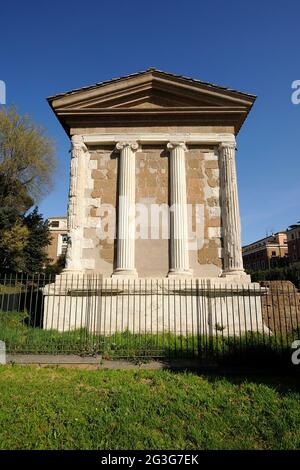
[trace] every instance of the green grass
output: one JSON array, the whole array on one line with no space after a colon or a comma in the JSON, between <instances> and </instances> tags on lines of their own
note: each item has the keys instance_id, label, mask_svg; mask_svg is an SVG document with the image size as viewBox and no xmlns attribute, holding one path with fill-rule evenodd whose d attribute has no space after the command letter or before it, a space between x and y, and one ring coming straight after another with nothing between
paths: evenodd
<instances>
[{"instance_id":1,"label":"green grass","mask_svg":"<svg viewBox=\"0 0 300 470\"><path fill-rule=\"evenodd\" d=\"M148 371L144 370L114 371L110 370L92 371L56 368L42 368L14 366L1 366L0 371L0 449L225 449L300 449L300 395L295 382L287 379L279 386L276 379L236 379L198 376L190 373L173 373L166 371Z\"/></svg>"},{"instance_id":2,"label":"green grass","mask_svg":"<svg viewBox=\"0 0 300 470\"><path fill-rule=\"evenodd\" d=\"M233 363L238 362L242 363L265 364L275 363L275 361L286 361L290 364L290 344L300 336L294 332L287 336L271 336L248 332L241 337L227 336L220 331L217 336L212 337L191 335L176 335L168 332L156 334L145 333L135 334L128 331L120 332L110 335L91 334L84 328L66 332L59 332L55 330L47 330L29 326L26 312L21 313L15 312L0 312L0 340L5 341L8 353L22 353L67 354L92 355L101 354L108 359L118 358L177 357L183 358L196 357L206 358Z\"/></svg>"}]
</instances>

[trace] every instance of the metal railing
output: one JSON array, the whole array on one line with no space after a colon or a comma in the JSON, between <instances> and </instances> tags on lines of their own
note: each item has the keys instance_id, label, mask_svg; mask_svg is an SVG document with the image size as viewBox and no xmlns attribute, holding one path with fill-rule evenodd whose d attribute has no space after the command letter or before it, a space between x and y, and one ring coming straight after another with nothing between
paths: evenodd
<instances>
[{"instance_id":1,"label":"metal railing","mask_svg":"<svg viewBox=\"0 0 300 470\"><path fill-rule=\"evenodd\" d=\"M34 353L100 355L104 358L167 358L172 357L209 359L228 362L280 359L291 352L291 347L294 340L300 339L300 294L292 283L284 282L253 284L230 284L223 281L213 283L208 280L194 279L103 279L98 276L57 276L12 274L0 276L0 340L5 342L8 353Z\"/></svg>"}]
</instances>

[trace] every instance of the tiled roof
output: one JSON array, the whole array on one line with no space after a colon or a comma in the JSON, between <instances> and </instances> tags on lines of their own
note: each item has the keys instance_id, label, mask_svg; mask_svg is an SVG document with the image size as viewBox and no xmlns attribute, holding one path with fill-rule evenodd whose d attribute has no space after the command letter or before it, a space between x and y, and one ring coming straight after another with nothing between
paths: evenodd
<instances>
[{"instance_id":1,"label":"tiled roof","mask_svg":"<svg viewBox=\"0 0 300 470\"><path fill-rule=\"evenodd\" d=\"M56 98L76 93L81 91L94 89L96 87L115 82L128 79L133 77L151 72L157 72L167 77L171 77L183 79L197 84L201 84L215 88L218 88L224 90L241 94L250 97L255 97L255 95L243 92L233 89L219 85L210 83L182 75L166 72L157 69L153 67L151 67L146 70L130 74L125 76L119 77L104 81L95 83L95 84L71 90L67 92L61 93L48 97L48 100L51 101Z\"/></svg>"}]
</instances>

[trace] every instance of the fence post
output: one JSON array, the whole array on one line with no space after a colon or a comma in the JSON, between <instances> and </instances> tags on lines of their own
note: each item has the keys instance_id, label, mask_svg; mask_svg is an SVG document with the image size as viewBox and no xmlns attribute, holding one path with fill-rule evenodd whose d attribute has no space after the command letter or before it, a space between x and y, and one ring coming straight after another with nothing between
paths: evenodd
<instances>
[{"instance_id":1,"label":"fence post","mask_svg":"<svg viewBox=\"0 0 300 470\"><path fill-rule=\"evenodd\" d=\"M0 364L2 365L6 364L6 346L4 341L0 341Z\"/></svg>"}]
</instances>

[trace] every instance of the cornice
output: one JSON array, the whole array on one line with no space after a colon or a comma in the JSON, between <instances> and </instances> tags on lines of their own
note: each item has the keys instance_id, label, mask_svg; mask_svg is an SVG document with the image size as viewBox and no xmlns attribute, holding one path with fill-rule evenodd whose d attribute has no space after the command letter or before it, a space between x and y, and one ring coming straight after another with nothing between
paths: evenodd
<instances>
[{"instance_id":1,"label":"cornice","mask_svg":"<svg viewBox=\"0 0 300 470\"><path fill-rule=\"evenodd\" d=\"M105 144L116 144L119 142L136 142L144 144L165 144L179 142L179 143L183 142L187 144L213 144L220 145L221 143L225 145L235 145L235 136L230 133L178 133L144 133L136 134L126 133L119 134L82 134L83 142L88 145Z\"/></svg>"}]
</instances>

